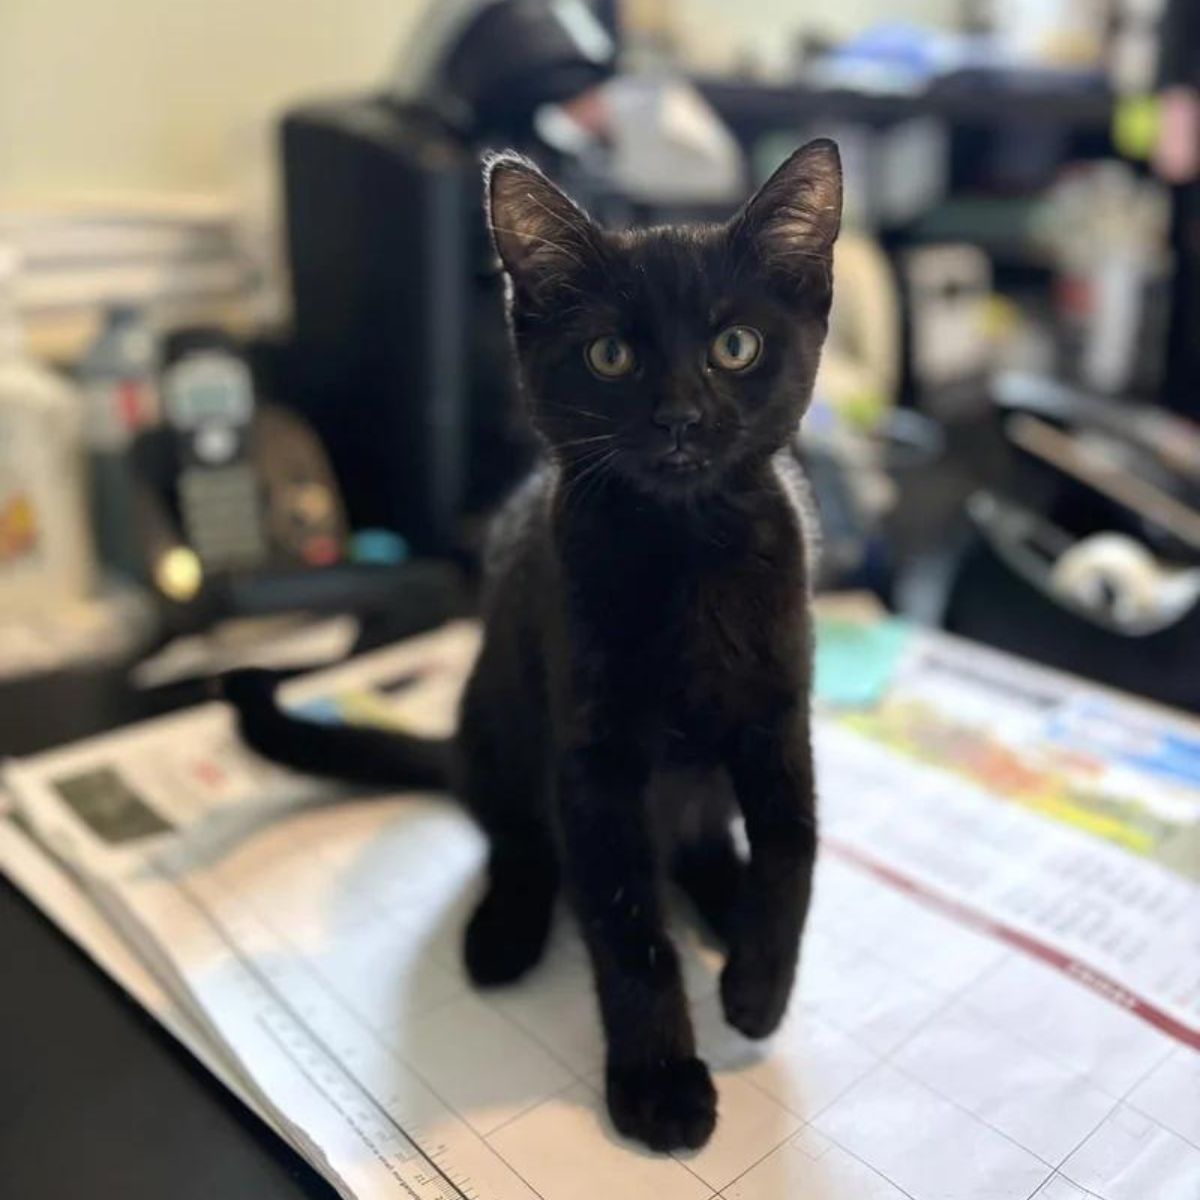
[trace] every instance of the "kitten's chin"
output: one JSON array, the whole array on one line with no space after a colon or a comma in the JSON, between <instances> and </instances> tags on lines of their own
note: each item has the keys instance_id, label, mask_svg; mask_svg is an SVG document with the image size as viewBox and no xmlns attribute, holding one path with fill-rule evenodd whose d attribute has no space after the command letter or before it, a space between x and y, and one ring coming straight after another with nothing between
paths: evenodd
<instances>
[{"instance_id":1,"label":"kitten's chin","mask_svg":"<svg viewBox=\"0 0 1200 1200\"><path fill-rule=\"evenodd\" d=\"M640 490L656 498L666 500L686 500L712 490L718 482L720 472L711 460L667 456L641 465L633 476L633 481Z\"/></svg>"}]
</instances>

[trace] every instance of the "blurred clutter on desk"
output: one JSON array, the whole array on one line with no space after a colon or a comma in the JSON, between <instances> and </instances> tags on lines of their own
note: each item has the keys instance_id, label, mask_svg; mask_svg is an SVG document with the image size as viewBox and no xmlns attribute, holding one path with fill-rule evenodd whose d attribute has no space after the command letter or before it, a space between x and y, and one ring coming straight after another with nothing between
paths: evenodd
<instances>
[{"instance_id":1,"label":"blurred clutter on desk","mask_svg":"<svg viewBox=\"0 0 1200 1200\"><path fill-rule=\"evenodd\" d=\"M847 169L848 219L838 250L831 336L802 440L825 531L822 589L864 588L899 614L1197 712L1200 705L1200 493L1200 28L1173 0L861 0L836 6L701 0L443 0L296 12L274 0L247 0L238 27L163 15L154 88L134 105L83 77L50 99L31 76L75 61L86 38L124 37L145 6L120 0L105 26L57 24L20 0L10 48L20 68L0 89L0 131L23 134L0 164L0 678L66 669L140 669L142 686L300 649L322 658L471 609L484 516L532 460L507 351L502 278L482 221L479 159L490 148L522 149L610 224L722 220L791 149L812 135L836 137ZM71 131L109 120L109 160Z\"/></svg>"}]
</instances>

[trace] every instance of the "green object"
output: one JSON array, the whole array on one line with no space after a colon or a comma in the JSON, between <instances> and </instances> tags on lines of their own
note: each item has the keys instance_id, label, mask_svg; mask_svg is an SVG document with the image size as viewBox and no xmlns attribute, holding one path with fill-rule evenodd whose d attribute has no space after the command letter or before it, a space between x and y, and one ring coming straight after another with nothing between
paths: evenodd
<instances>
[{"instance_id":1,"label":"green object","mask_svg":"<svg viewBox=\"0 0 1200 1200\"><path fill-rule=\"evenodd\" d=\"M861 432L870 433L880 426L889 413L890 406L885 396L877 389L863 388L858 391L845 397L841 405L841 410L848 423Z\"/></svg>"},{"instance_id":2,"label":"green object","mask_svg":"<svg viewBox=\"0 0 1200 1200\"><path fill-rule=\"evenodd\" d=\"M1115 146L1124 157L1135 160L1148 160L1153 153L1159 134L1161 122L1161 105L1156 96L1144 95L1121 98L1115 109L1113 136Z\"/></svg>"},{"instance_id":3,"label":"green object","mask_svg":"<svg viewBox=\"0 0 1200 1200\"><path fill-rule=\"evenodd\" d=\"M822 702L839 707L864 708L873 706L881 699L892 679L911 634L911 627L904 621L889 619L868 623L836 618L818 618L816 625L815 694Z\"/></svg>"}]
</instances>

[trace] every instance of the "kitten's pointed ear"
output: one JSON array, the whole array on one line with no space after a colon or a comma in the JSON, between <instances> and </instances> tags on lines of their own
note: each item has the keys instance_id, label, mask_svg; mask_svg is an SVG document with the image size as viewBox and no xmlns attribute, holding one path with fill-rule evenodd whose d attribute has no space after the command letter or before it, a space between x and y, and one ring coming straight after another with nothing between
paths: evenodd
<instances>
[{"instance_id":1,"label":"kitten's pointed ear","mask_svg":"<svg viewBox=\"0 0 1200 1200\"><path fill-rule=\"evenodd\" d=\"M840 230L843 197L841 160L836 144L828 139L817 139L793 152L731 221L731 237L743 246L751 245L761 265L774 276L799 282L813 278L813 265L824 268L820 272L827 281L833 246Z\"/></svg>"},{"instance_id":2,"label":"kitten's pointed ear","mask_svg":"<svg viewBox=\"0 0 1200 1200\"><path fill-rule=\"evenodd\" d=\"M490 158L485 165L487 215L497 253L517 289L535 295L545 286L587 266L597 253L597 230L587 216L531 162L515 154L503 154Z\"/></svg>"}]
</instances>

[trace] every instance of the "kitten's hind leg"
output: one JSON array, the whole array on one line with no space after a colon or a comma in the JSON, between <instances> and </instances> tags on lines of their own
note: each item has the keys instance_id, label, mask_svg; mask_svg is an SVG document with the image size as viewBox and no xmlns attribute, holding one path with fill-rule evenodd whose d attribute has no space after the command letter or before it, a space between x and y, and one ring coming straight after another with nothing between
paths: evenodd
<instances>
[{"instance_id":1,"label":"kitten's hind leg","mask_svg":"<svg viewBox=\"0 0 1200 1200\"><path fill-rule=\"evenodd\" d=\"M465 934L464 956L470 978L480 987L498 986L516 981L541 960L550 931L558 885L557 870L554 858L507 841L494 843L490 859L487 891L472 915Z\"/></svg>"},{"instance_id":2,"label":"kitten's hind leg","mask_svg":"<svg viewBox=\"0 0 1200 1200\"><path fill-rule=\"evenodd\" d=\"M731 830L726 824L706 829L700 836L683 841L675 848L672 860L672 876L698 912L706 926L724 949L729 946L734 918L746 868L738 853Z\"/></svg>"},{"instance_id":3,"label":"kitten's hind leg","mask_svg":"<svg viewBox=\"0 0 1200 1200\"><path fill-rule=\"evenodd\" d=\"M459 730L460 794L490 840L487 889L470 920L465 936L464 957L469 975L478 986L497 986L517 980L540 961L549 935L559 883L559 871L547 811L547 761L542 735L542 719L536 700L526 694L511 695L502 685L494 658L483 657L464 697Z\"/></svg>"}]
</instances>

